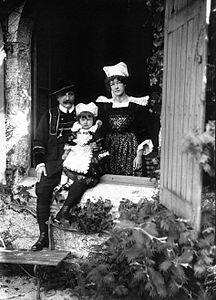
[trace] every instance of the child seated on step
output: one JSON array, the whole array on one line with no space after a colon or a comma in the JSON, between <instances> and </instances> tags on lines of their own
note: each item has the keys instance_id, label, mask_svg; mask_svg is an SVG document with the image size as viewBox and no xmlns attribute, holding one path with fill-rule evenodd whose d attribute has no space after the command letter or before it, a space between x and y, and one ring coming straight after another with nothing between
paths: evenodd
<instances>
[{"instance_id":1,"label":"child seated on step","mask_svg":"<svg viewBox=\"0 0 216 300\"><path fill-rule=\"evenodd\" d=\"M103 149L103 139L101 130L102 120L97 120L98 112L98 107L92 102L88 104L81 103L76 106L76 112L77 120L71 129L71 134L68 139L68 142L65 146L62 158L64 160L63 165L62 183L58 185L55 191L59 191L61 189L66 187L68 190L68 195L61 209L54 219L54 221L60 223L64 220L70 220L70 209L81 201L82 196L87 189L94 186L98 183L100 178L104 173L104 164L106 163L106 159L109 154L107 151Z\"/></svg>"}]
</instances>

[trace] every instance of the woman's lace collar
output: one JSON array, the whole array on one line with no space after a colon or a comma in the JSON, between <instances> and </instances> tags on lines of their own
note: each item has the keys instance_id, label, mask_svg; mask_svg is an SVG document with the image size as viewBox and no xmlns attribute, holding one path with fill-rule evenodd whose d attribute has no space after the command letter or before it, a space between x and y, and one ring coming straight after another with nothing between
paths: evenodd
<instances>
[{"instance_id":1,"label":"woman's lace collar","mask_svg":"<svg viewBox=\"0 0 216 300\"><path fill-rule=\"evenodd\" d=\"M148 104L149 96L139 97L135 97L129 96L129 100L130 101L121 103L115 102L114 102L113 98L108 98L104 96L99 96L96 101L98 103L112 103L112 107L114 108L121 107L128 107L129 103L134 103L138 105L145 106Z\"/></svg>"}]
</instances>

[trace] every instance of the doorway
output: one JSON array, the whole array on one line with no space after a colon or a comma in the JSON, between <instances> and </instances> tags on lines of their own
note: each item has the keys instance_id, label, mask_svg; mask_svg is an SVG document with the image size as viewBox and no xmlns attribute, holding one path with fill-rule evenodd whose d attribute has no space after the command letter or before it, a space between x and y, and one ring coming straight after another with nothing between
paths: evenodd
<instances>
[{"instance_id":1,"label":"doorway","mask_svg":"<svg viewBox=\"0 0 216 300\"><path fill-rule=\"evenodd\" d=\"M123 61L127 63L130 75L130 82L128 86L128 93L134 96L143 96L148 94L150 88L148 75L146 65L146 59L151 55L152 39L151 21L149 13L144 1L140 0L128 1L130 0L96 0L92 1L86 0L73 1L61 0L49 0L44 3L37 19L33 36L32 54L33 60L33 88L33 108L34 132L42 113L50 106L55 105L55 100L49 98L50 91L55 88L56 81L60 78L64 78L71 79L78 87L78 91L77 102L86 102L94 101L100 95L106 95L106 92L104 83L105 75L102 70L103 66L117 63Z\"/></svg>"},{"instance_id":2,"label":"doorway","mask_svg":"<svg viewBox=\"0 0 216 300\"><path fill-rule=\"evenodd\" d=\"M82 102L87 103L96 100L98 96L103 95L109 97L104 84L105 75L102 68L107 65L112 65L122 61L126 63L128 67L130 78L127 88L128 94L137 97L148 95L150 92L150 86L149 77L147 69L147 58L151 56L152 50L152 25L151 15L143 0L96 0L92 1L86 0L73 1L61 0L49 0L44 4L38 15L33 36L33 62L32 60L33 68L33 133L35 133L40 117L48 107L56 105L56 100L49 96L59 78L69 79L77 85L76 98L76 102Z\"/></svg>"}]
</instances>

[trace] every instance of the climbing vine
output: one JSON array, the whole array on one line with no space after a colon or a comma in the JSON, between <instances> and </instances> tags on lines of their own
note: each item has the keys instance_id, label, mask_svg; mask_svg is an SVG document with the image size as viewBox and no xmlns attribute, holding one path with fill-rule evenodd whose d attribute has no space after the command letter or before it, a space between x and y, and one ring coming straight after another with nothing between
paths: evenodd
<instances>
[{"instance_id":1,"label":"climbing vine","mask_svg":"<svg viewBox=\"0 0 216 300\"><path fill-rule=\"evenodd\" d=\"M206 124L206 128L204 132L200 134L196 132L186 135L183 141L183 148L186 152L191 154L198 162L203 171L203 187L211 191L215 189L215 121L210 121Z\"/></svg>"},{"instance_id":2,"label":"climbing vine","mask_svg":"<svg viewBox=\"0 0 216 300\"><path fill-rule=\"evenodd\" d=\"M163 71L164 37L164 22L165 0L157 0L155 1L151 0L147 0L146 3L151 15L152 25L153 30L152 55L147 59L147 63L150 82L150 86L152 87L152 101L151 106L152 104L153 109L156 113L160 114L162 95L162 87Z\"/></svg>"}]
</instances>

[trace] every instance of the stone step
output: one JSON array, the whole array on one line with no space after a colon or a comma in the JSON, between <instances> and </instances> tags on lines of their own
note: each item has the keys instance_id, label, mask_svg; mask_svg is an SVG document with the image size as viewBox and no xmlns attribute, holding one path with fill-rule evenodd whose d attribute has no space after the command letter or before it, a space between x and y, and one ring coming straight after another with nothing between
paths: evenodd
<instances>
[{"instance_id":1,"label":"stone step","mask_svg":"<svg viewBox=\"0 0 216 300\"><path fill-rule=\"evenodd\" d=\"M120 202L125 199L129 199L135 203L139 202L141 199L146 198L151 199L156 190L155 182L145 177L124 176L114 175L104 175L101 179L99 184L94 187L87 190L84 194L81 200L81 205L86 203L87 199L91 199L91 201L95 202L99 199L106 199L110 200L113 206L112 213L117 213ZM36 198L34 185L36 181L36 177L27 177L19 184L31 188L27 191L29 191L32 197ZM66 197L68 192L64 191L58 194L58 198L62 203ZM52 206L52 212L54 215L61 206L54 202Z\"/></svg>"},{"instance_id":2,"label":"stone step","mask_svg":"<svg viewBox=\"0 0 216 300\"><path fill-rule=\"evenodd\" d=\"M100 199L109 199L113 205L112 212L114 220L118 218L118 208L121 201L128 199L136 203L140 201L141 199L146 198L150 201L155 192L154 183L147 179L136 179L134 182L134 178L126 178L111 176L103 178L99 184L93 188L87 190L84 194L81 200L81 205L84 205L88 199L96 202ZM28 208L30 207L32 211L36 211L36 197L34 193L34 188L35 178L29 178L19 184L21 185L31 187L29 189L31 196L28 205L30 206L23 210L15 209L13 207L5 209L3 216L3 220L0 232L0 236L4 235L3 231L8 233L6 234L12 238L12 246L16 249L29 249L38 237L39 233L36 219ZM54 249L59 250L70 251L79 257L87 256L89 252L93 250L93 245L98 245L108 238L108 234L91 234L87 235L76 231L70 231L57 228L53 228ZM51 207L52 214L55 215L61 206L55 200Z\"/></svg>"}]
</instances>

